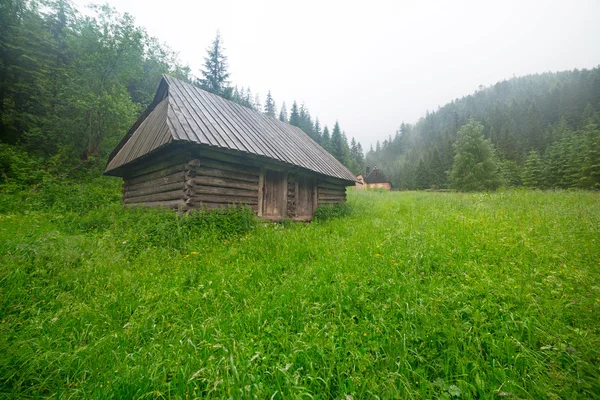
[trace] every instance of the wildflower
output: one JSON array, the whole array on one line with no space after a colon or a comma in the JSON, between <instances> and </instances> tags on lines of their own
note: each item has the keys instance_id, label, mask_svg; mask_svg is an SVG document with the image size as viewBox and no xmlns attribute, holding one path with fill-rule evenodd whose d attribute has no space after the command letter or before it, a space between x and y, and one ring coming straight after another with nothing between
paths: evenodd
<instances>
[{"instance_id":1,"label":"wildflower","mask_svg":"<svg viewBox=\"0 0 600 400\"><path fill-rule=\"evenodd\" d=\"M187 254L183 256L185 257L183 258L189 258L189 255Z\"/></svg>"},{"instance_id":2,"label":"wildflower","mask_svg":"<svg viewBox=\"0 0 600 400\"><path fill-rule=\"evenodd\" d=\"M195 251L191 252L191 255L199 255L199 252Z\"/></svg>"},{"instance_id":3,"label":"wildflower","mask_svg":"<svg viewBox=\"0 0 600 400\"><path fill-rule=\"evenodd\" d=\"M375 254L376 257L380 257L382 255L378 254Z\"/></svg>"}]
</instances>

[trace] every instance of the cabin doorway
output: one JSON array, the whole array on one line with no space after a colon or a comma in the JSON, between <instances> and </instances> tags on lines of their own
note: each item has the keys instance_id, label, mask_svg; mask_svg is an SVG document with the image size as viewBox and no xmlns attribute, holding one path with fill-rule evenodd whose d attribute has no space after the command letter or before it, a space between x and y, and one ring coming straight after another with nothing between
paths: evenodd
<instances>
[{"instance_id":1,"label":"cabin doorway","mask_svg":"<svg viewBox=\"0 0 600 400\"><path fill-rule=\"evenodd\" d=\"M314 179L307 176L298 175L296 178L296 217L295 219L303 221L309 221L313 218L315 207L315 197L316 192Z\"/></svg>"},{"instance_id":2,"label":"cabin doorway","mask_svg":"<svg viewBox=\"0 0 600 400\"><path fill-rule=\"evenodd\" d=\"M287 189L287 175L285 172L272 170L265 170L264 175L263 197L262 206L262 216L266 219L277 220L286 217Z\"/></svg>"}]
</instances>

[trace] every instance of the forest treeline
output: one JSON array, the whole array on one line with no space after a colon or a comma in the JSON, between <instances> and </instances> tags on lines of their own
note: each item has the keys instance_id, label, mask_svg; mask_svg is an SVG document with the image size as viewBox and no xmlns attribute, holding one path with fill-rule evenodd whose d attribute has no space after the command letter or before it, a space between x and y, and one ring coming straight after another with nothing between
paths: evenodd
<instances>
[{"instance_id":1,"label":"forest treeline","mask_svg":"<svg viewBox=\"0 0 600 400\"><path fill-rule=\"evenodd\" d=\"M505 80L487 88L481 87L473 94L451 102L433 112L429 112L415 124L402 123L394 136L389 138L368 151L366 157L366 165L379 165L397 189L463 188L458 182L459 174L457 160L465 163L465 146L460 145L461 128L472 137L480 133L491 149L487 167L495 183L489 187L477 187L473 190L499 187L524 186L534 188L569 188L600 189L600 68L544 73ZM480 142L470 154L472 163L463 165L463 174L480 172L483 164L474 162L472 158L480 155L484 144Z\"/></svg>"},{"instance_id":2,"label":"forest treeline","mask_svg":"<svg viewBox=\"0 0 600 400\"><path fill-rule=\"evenodd\" d=\"M237 102L298 126L325 147L355 173L363 168L363 151L353 139L350 143L337 122L330 135L327 127L321 128L318 119L313 120L306 106L293 103L288 118L285 103L278 114L270 91L263 107L249 89L239 89L230 85L226 59L219 34L207 52L206 61L200 78L195 77L190 69L179 60L176 53L157 39L152 37L127 14L121 14L109 6L93 6L90 15L82 15L66 0L31 1L27 0L0 0L0 182L10 181L22 184L35 184L47 177L68 175L72 177L97 176L102 172L108 155L153 98L163 73L200 86ZM220 47L215 55L215 43Z\"/></svg>"}]
</instances>

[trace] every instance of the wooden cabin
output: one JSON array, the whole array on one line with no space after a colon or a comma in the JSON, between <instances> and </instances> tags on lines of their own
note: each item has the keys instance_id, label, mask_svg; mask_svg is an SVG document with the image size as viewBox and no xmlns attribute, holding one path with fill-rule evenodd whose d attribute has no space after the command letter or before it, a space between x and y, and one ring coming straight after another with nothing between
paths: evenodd
<instances>
[{"instance_id":1,"label":"wooden cabin","mask_svg":"<svg viewBox=\"0 0 600 400\"><path fill-rule=\"evenodd\" d=\"M372 169L368 167L365 176L361 174L357 175L357 180L355 186L358 189L383 189L391 192L392 187L391 183L380 169L376 166L372 168Z\"/></svg>"},{"instance_id":2,"label":"wooden cabin","mask_svg":"<svg viewBox=\"0 0 600 400\"><path fill-rule=\"evenodd\" d=\"M311 220L318 205L346 202L346 186L354 185L356 178L350 171L300 129L171 77L163 76L153 101L110 155L105 174L124 178L123 201L128 206L140 205L154 207L166 207L185 211L200 208L228 207L234 204L250 206L260 217L270 220L291 219L305 221Z\"/></svg>"}]
</instances>

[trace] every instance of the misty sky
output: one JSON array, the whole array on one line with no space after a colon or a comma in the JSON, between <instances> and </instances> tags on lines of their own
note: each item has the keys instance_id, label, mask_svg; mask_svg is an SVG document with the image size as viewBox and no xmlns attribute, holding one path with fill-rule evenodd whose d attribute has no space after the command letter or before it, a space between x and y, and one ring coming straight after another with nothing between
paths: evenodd
<instances>
[{"instance_id":1,"label":"misty sky","mask_svg":"<svg viewBox=\"0 0 600 400\"><path fill-rule=\"evenodd\" d=\"M429 110L434 110L452 100L474 92L481 85L488 86L501 80L526 74L580 68L591 68L600 65L600 0L580 1L347 1L306 0L291 2L281 0L239 1L232 0L190 1L108 0L118 11L132 13L137 24L178 52L183 63L189 65L195 75L199 75L204 56L218 29L221 33L230 65L231 81L240 86L248 86L264 100L267 90L271 90L279 108L284 99L289 108L293 100L305 103L312 115L331 128L336 118L349 137L355 136L367 150L370 144L394 134L401 121L414 123ZM79 8L91 1L75 0Z\"/></svg>"}]
</instances>

